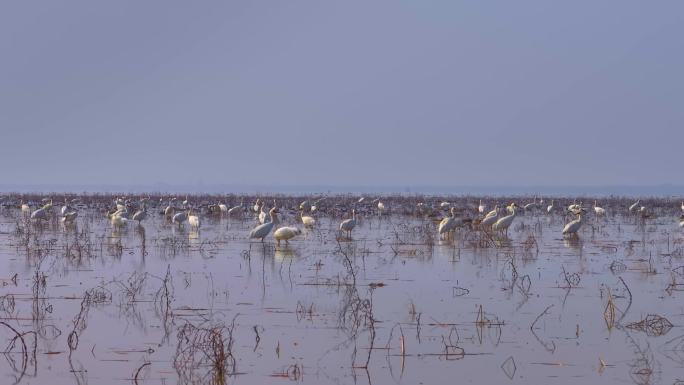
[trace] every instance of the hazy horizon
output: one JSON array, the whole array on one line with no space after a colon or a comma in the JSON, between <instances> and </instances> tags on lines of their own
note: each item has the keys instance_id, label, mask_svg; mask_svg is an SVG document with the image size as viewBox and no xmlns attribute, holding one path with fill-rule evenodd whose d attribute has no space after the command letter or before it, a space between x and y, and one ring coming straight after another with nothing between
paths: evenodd
<instances>
[{"instance_id":1,"label":"hazy horizon","mask_svg":"<svg viewBox=\"0 0 684 385\"><path fill-rule=\"evenodd\" d=\"M646 186L628 185L596 186L457 186L416 185L412 186L372 185L260 185L212 184L190 184L184 185L159 183L146 185L14 185L0 184L0 194L25 193L49 194L50 193L85 194L110 193L135 194L158 193L204 195L242 194L315 195L345 195L349 194L392 195L467 196L471 195L488 196L519 196L560 197L585 196L605 197L610 196L635 197L673 197L678 199L684 196L684 185L667 184Z\"/></svg>"},{"instance_id":2,"label":"hazy horizon","mask_svg":"<svg viewBox=\"0 0 684 385\"><path fill-rule=\"evenodd\" d=\"M684 2L670 1L647 3L634 1L576 2L359 2L240 2L201 4L176 1L140 1L95 2L82 0L67 2L5 2L0 5L0 45L4 55L0 67L0 165L0 186L213 186L354 186L365 188L388 186L409 190L427 186L496 186L516 188L580 186L671 186L681 194L681 149L684 142L684 76Z\"/></svg>"}]
</instances>

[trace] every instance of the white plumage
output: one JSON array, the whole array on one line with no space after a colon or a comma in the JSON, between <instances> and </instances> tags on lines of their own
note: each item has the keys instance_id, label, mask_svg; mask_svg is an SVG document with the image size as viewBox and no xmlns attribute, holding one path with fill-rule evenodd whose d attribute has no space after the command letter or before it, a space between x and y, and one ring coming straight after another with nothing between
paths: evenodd
<instances>
[{"instance_id":1,"label":"white plumage","mask_svg":"<svg viewBox=\"0 0 684 385\"><path fill-rule=\"evenodd\" d=\"M382 215L384 214L386 210L386 205L385 207L384 203L379 201L377 205L378 211L378 215Z\"/></svg>"},{"instance_id":2,"label":"white plumage","mask_svg":"<svg viewBox=\"0 0 684 385\"><path fill-rule=\"evenodd\" d=\"M594 204L594 211L597 216L603 216L606 214L606 210L603 208L597 205L597 201L595 201Z\"/></svg>"},{"instance_id":3,"label":"white plumage","mask_svg":"<svg viewBox=\"0 0 684 385\"><path fill-rule=\"evenodd\" d=\"M275 223L277 220L277 209L278 208L274 207L269 210L270 221L266 223L259 225L252 230L249 235L249 239L259 239L263 242L265 237L269 234L275 225Z\"/></svg>"},{"instance_id":4,"label":"white plumage","mask_svg":"<svg viewBox=\"0 0 684 385\"><path fill-rule=\"evenodd\" d=\"M305 227L312 227L314 226L316 222L314 218L313 217L304 215L304 214L303 210L300 214L300 217L302 222Z\"/></svg>"},{"instance_id":5,"label":"white plumage","mask_svg":"<svg viewBox=\"0 0 684 385\"><path fill-rule=\"evenodd\" d=\"M497 220L492 227L493 230L500 231L505 231L506 236L509 228L516 216L516 210L518 206L514 203L507 207L509 207L512 213Z\"/></svg>"},{"instance_id":6,"label":"white plumage","mask_svg":"<svg viewBox=\"0 0 684 385\"><path fill-rule=\"evenodd\" d=\"M199 229L201 224L199 216L193 214L191 210L190 213L188 215L188 222L193 229Z\"/></svg>"},{"instance_id":7,"label":"white plumage","mask_svg":"<svg viewBox=\"0 0 684 385\"><path fill-rule=\"evenodd\" d=\"M497 204L494 209L489 212L481 222L481 226L492 226L499 218L499 207Z\"/></svg>"},{"instance_id":8,"label":"white plumage","mask_svg":"<svg viewBox=\"0 0 684 385\"><path fill-rule=\"evenodd\" d=\"M76 211L70 211L72 212L67 212L62 215L62 220L61 218L62 223L67 224L69 224L74 223L78 215L78 212Z\"/></svg>"},{"instance_id":9,"label":"white plumage","mask_svg":"<svg viewBox=\"0 0 684 385\"><path fill-rule=\"evenodd\" d=\"M244 210L242 205L239 205L228 209L228 215L233 217L234 216L241 216Z\"/></svg>"},{"instance_id":10,"label":"white plumage","mask_svg":"<svg viewBox=\"0 0 684 385\"><path fill-rule=\"evenodd\" d=\"M562 232L565 235L576 235L578 231L581 227L583 223L582 211L578 215L577 219L574 220L566 224Z\"/></svg>"},{"instance_id":11,"label":"white plumage","mask_svg":"<svg viewBox=\"0 0 684 385\"><path fill-rule=\"evenodd\" d=\"M351 238L351 233L354 228L356 225L356 212L354 208L352 211L352 218L345 220L340 223L339 229L342 231L346 232L349 238Z\"/></svg>"},{"instance_id":12,"label":"white plumage","mask_svg":"<svg viewBox=\"0 0 684 385\"><path fill-rule=\"evenodd\" d=\"M165 217L170 218L174 216L175 212L175 208L170 204L165 208L164 213Z\"/></svg>"},{"instance_id":13,"label":"white plumage","mask_svg":"<svg viewBox=\"0 0 684 385\"><path fill-rule=\"evenodd\" d=\"M128 222L128 219L118 215L113 215L110 220L112 225L115 227L120 228L126 226Z\"/></svg>"},{"instance_id":14,"label":"white plumage","mask_svg":"<svg viewBox=\"0 0 684 385\"><path fill-rule=\"evenodd\" d=\"M438 228L438 232L441 238L445 233L448 239L451 234L458 226L463 224L463 221L456 218L455 215L455 209L453 206L450 210L450 216L443 219L440 223Z\"/></svg>"},{"instance_id":15,"label":"white plumage","mask_svg":"<svg viewBox=\"0 0 684 385\"><path fill-rule=\"evenodd\" d=\"M283 240L289 245L289 240L300 234L301 234L301 229L294 227L289 227L285 226L287 227L282 227L278 229L274 232L274 237L277 241L277 244L280 245L280 241Z\"/></svg>"}]
</instances>

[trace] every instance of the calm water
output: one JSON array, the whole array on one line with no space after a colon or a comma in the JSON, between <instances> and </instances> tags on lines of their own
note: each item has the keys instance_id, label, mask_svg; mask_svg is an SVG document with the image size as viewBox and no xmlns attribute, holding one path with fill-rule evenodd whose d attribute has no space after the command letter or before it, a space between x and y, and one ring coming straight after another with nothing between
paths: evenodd
<instances>
[{"instance_id":1,"label":"calm water","mask_svg":"<svg viewBox=\"0 0 684 385\"><path fill-rule=\"evenodd\" d=\"M81 208L76 227L64 228L56 219L41 225L27 224L18 209L2 209L0 216L0 317L0 347L8 346L0 364L1 383L44 384L91 384L132 383L147 384L212 383L280 384L292 381L308 384L442 384L458 378L460 383L573 384L606 383L671 384L684 377L684 231L678 227L678 207L662 208L655 217L643 220L616 206L601 220L591 215L576 239L563 239L560 232L568 218L539 211L517 217L506 239L460 229L453 242L437 240L434 220L395 213L382 216L363 214L351 240L336 241L339 219L317 214L317 226L286 245L276 246L270 235L265 244L248 241L247 234L256 224L252 213L240 219L202 217L202 229L178 228L153 211L141 227L131 222L124 230L113 229L100 210ZM226 352L225 377L218 373L209 353ZM283 209L283 224L296 224L297 213ZM22 334L25 348L11 328ZM211 330L222 334L212 340Z\"/></svg>"}]
</instances>

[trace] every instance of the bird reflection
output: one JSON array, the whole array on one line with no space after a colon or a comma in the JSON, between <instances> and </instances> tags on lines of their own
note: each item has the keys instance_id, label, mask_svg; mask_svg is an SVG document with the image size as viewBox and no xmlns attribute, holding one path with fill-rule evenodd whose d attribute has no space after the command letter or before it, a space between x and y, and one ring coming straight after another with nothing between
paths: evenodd
<instances>
[{"instance_id":1,"label":"bird reflection","mask_svg":"<svg viewBox=\"0 0 684 385\"><path fill-rule=\"evenodd\" d=\"M288 262L297 258L298 258L298 255L294 249L289 246L287 246L280 248L276 248L275 253L275 260L279 262Z\"/></svg>"}]
</instances>

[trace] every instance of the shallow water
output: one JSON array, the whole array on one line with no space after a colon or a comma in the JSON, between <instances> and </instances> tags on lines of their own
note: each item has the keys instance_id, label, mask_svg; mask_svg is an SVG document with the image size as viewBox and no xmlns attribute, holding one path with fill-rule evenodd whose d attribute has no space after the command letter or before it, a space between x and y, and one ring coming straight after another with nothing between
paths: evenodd
<instances>
[{"instance_id":1,"label":"shallow water","mask_svg":"<svg viewBox=\"0 0 684 385\"><path fill-rule=\"evenodd\" d=\"M247 234L256 223L251 215L238 219L204 217L199 232L166 223L162 216L151 214L141 227L132 223L118 231L95 209L80 210L77 226L65 229L56 219L40 226L23 221L19 210L2 209L0 217L0 283L1 347L10 345L0 364L1 383L44 384L83 384L134 383L145 384L212 383L279 384L290 381L311 384L438 384L455 381L470 383L570 384L603 383L671 384L684 377L684 259L684 231L677 226L678 211L666 209L655 218L643 219L618 213L618 207L605 218L590 217L576 239L564 239L559 232L568 218L539 211L517 217L506 239L460 229L453 241L438 241L433 220L408 215L362 216L351 240L336 241L339 219L320 214L317 225L289 244L276 247L270 236L265 244L248 241ZM223 352L230 352L224 377L204 354L211 349L201 343L211 327L222 327ZM634 324L650 315L665 317L657 322ZM296 214L285 211L283 222L295 224ZM21 344L10 327L22 334L26 349ZM195 338L194 346L184 337Z\"/></svg>"}]
</instances>

